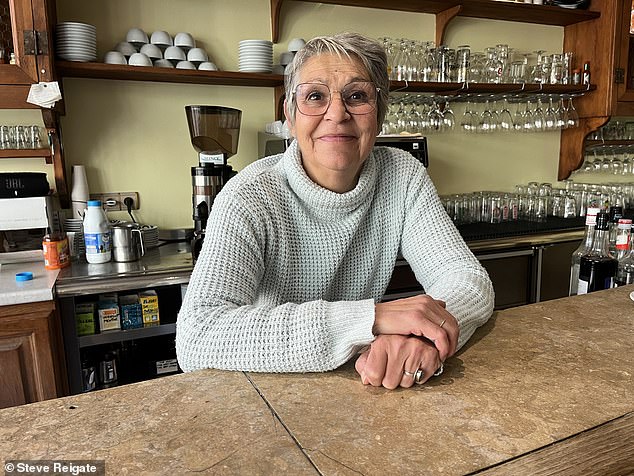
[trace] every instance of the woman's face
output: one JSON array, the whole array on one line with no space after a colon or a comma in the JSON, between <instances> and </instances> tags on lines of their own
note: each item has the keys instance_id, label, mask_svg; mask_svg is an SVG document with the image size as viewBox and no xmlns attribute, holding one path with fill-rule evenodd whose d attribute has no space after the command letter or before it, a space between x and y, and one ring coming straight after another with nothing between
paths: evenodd
<instances>
[{"instance_id":1,"label":"woman's face","mask_svg":"<svg viewBox=\"0 0 634 476\"><path fill-rule=\"evenodd\" d=\"M330 104L324 115L314 116L305 115L296 109L295 121L291 125L291 130L299 145L304 168L311 179L323 187L341 193L351 190L355 187L363 164L373 147L378 130L376 108L368 114L352 115L347 112L339 91L351 82L358 81L370 81L370 77L360 61L355 58L351 59L331 54L321 54L308 59L299 72L299 83L320 83L328 86L332 94Z\"/></svg>"}]
</instances>

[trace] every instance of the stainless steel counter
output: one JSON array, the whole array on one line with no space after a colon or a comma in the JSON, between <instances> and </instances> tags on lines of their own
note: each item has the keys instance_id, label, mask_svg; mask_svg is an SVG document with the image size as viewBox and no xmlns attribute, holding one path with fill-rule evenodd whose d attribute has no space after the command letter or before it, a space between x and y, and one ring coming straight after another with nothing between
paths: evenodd
<instances>
[{"instance_id":1,"label":"stainless steel counter","mask_svg":"<svg viewBox=\"0 0 634 476\"><path fill-rule=\"evenodd\" d=\"M110 262L102 264L89 264L84 260L73 262L71 267L63 269L58 276L55 288L57 296L62 297L91 294L144 287L150 287L184 283L188 282L193 266L189 243L169 243L148 251L142 259L136 262L124 263ZM468 242L469 247L476 253L513 250L519 248L535 247L564 242L582 240L583 230L570 231L520 236Z\"/></svg>"},{"instance_id":2,"label":"stainless steel counter","mask_svg":"<svg viewBox=\"0 0 634 476\"><path fill-rule=\"evenodd\" d=\"M150 250L146 254L141 260L127 263L118 263L113 261L101 264L89 264L84 259L73 262L71 267L63 269L58 276L55 288L58 297L92 294L119 290L187 283L193 268L191 249L188 243L169 243Z\"/></svg>"}]
</instances>

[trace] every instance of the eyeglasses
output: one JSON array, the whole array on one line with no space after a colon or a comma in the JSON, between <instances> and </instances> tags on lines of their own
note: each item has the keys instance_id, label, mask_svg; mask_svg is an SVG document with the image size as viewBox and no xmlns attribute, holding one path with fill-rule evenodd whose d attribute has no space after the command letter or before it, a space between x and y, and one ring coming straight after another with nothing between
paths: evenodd
<instances>
[{"instance_id":1,"label":"eyeglasses","mask_svg":"<svg viewBox=\"0 0 634 476\"><path fill-rule=\"evenodd\" d=\"M331 91L327 85L319 83L302 83L297 86L293 94L295 95L297 107L300 113L309 116L319 116L325 114L331 103L332 97L332 93L339 92L347 112L354 115L362 115L370 113L376 109L377 93L381 90L375 87L373 83L368 81L358 81L347 84L340 91Z\"/></svg>"}]
</instances>

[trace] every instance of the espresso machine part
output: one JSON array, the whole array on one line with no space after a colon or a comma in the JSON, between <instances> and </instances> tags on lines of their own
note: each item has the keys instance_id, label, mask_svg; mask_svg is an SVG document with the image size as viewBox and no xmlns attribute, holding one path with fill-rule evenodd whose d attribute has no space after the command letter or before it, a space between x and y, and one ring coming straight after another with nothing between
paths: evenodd
<instances>
[{"instance_id":1,"label":"espresso machine part","mask_svg":"<svg viewBox=\"0 0 634 476\"><path fill-rule=\"evenodd\" d=\"M139 260L145 253L142 232L138 224L127 222L116 223L112 227L112 237L114 261L119 262L129 262Z\"/></svg>"},{"instance_id":2,"label":"espresso machine part","mask_svg":"<svg viewBox=\"0 0 634 476\"><path fill-rule=\"evenodd\" d=\"M192 241L192 255L195 262L202 245L209 212L217 195L225 184L236 172L227 164L228 158L234 155L237 151L241 118L241 110L218 106L189 105L185 108L192 145L199 154L199 166L191 167L192 185L192 204L194 225L194 237Z\"/></svg>"}]
</instances>

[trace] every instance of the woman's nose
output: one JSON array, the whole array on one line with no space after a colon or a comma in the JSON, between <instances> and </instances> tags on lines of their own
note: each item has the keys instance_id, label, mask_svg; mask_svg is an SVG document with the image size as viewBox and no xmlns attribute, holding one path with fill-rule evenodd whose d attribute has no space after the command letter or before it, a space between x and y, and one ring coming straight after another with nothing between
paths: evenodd
<instances>
[{"instance_id":1,"label":"woman's nose","mask_svg":"<svg viewBox=\"0 0 634 476\"><path fill-rule=\"evenodd\" d=\"M325 117L331 120L340 121L348 119L350 115L346 108L345 102L344 102L340 93L336 92L337 93L332 93L331 101L325 115Z\"/></svg>"}]
</instances>

